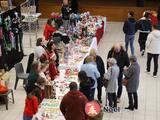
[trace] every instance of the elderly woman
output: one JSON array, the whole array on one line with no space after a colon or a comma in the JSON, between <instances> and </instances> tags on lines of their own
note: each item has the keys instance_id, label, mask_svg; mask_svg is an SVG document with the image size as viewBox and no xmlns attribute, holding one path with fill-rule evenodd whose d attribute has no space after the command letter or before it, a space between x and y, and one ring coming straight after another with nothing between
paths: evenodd
<instances>
[{"instance_id":1,"label":"elderly woman","mask_svg":"<svg viewBox=\"0 0 160 120\"><path fill-rule=\"evenodd\" d=\"M138 109L138 99L137 90L139 86L139 82L140 68L139 64L138 64L136 56L131 56L130 59L131 64L128 68L124 68L124 75L125 77L128 81L126 87L128 93L129 105L129 106L124 109L128 109L133 111L135 109L133 108Z\"/></svg>"},{"instance_id":2,"label":"elderly woman","mask_svg":"<svg viewBox=\"0 0 160 120\"><path fill-rule=\"evenodd\" d=\"M104 75L104 78L108 80L109 81L108 86L106 89L106 93L108 94L109 107L112 108L117 107L117 98L116 94L118 86L118 81L119 71L120 71L118 66L117 65L116 59L112 58L109 58L107 62L109 66L107 73Z\"/></svg>"}]
</instances>

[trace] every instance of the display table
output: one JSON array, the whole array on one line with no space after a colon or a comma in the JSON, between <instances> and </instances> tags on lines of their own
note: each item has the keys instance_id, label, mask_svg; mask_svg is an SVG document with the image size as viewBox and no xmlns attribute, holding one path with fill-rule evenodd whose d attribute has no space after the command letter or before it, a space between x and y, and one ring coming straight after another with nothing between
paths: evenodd
<instances>
[{"instance_id":1,"label":"display table","mask_svg":"<svg viewBox=\"0 0 160 120\"><path fill-rule=\"evenodd\" d=\"M60 74L52 82L52 86L53 84L56 94L56 99L45 99L43 100L37 113L34 117L39 119L37 120L65 120L61 112L60 111L59 106L62 99L65 94L68 93L69 89L69 84L72 82L76 82L78 85L78 73L80 70L84 62L84 60L87 56L92 48L96 50L97 50L97 46L104 33L106 29L106 17L102 17L100 16L98 17L94 16L90 16L84 15L84 19L83 23L78 23L78 26L77 26L75 31L69 31L69 33L71 36L75 33L74 32L80 33L78 32L82 30L81 29L87 27L85 26L90 26L89 31L90 33L88 34L92 34L96 37L92 37L92 35L87 36L86 38L78 38L73 42L70 43L66 45L65 51L67 55L64 55L64 59L62 60L60 60L59 70ZM88 40L87 44L86 41L84 40ZM38 119L34 119L32 120L36 120ZM94 23L95 21L95 25Z\"/></svg>"},{"instance_id":2,"label":"display table","mask_svg":"<svg viewBox=\"0 0 160 120\"><path fill-rule=\"evenodd\" d=\"M53 86L55 87L56 95L56 99L45 99L43 100L37 113L37 114L34 116L38 118L38 120L43 120L45 117L45 120L65 120L59 109L59 106L61 101L63 97L69 90L69 84L72 82L76 82L78 85L78 72L80 69L83 63L85 58L89 53L92 48L96 49L97 51L97 41L96 37L92 38L92 41L89 47L85 46L87 48L83 49L84 45L79 48L81 49L82 47L83 51L80 50L79 53L80 54L75 54L75 56L73 55L74 58L69 58L67 64L60 64L59 68L60 74L60 75L55 78L53 82ZM69 73L66 72L69 71ZM78 59L75 59L76 58Z\"/></svg>"}]
</instances>

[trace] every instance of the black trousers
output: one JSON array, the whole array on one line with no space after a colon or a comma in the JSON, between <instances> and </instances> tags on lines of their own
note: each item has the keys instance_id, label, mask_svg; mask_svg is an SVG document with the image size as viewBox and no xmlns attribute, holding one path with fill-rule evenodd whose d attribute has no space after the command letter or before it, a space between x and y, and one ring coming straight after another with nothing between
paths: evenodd
<instances>
[{"instance_id":1,"label":"black trousers","mask_svg":"<svg viewBox=\"0 0 160 120\"><path fill-rule=\"evenodd\" d=\"M108 93L108 94L109 107L113 107L111 108L116 107L117 107L117 98L116 93Z\"/></svg>"},{"instance_id":2,"label":"black trousers","mask_svg":"<svg viewBox=\"0 0 160 120\"><path fill-rule=\"evenodd\" d=\"M147 56L147 71L149 72L150 71L151 61L153 57L154 63L154 70L153 75L157 75L158 67L158 60L159 54L154 54L148 53Z\"/></svg>"},{"instance_id":3,"label":"black trousers","mask_svg":"<svg viewBox=\"0 0 160 120\"><path fill-rule=\"evenodd\" d=\"M134 108L138 109L138 96L137 92L130 92L132 93L128 92L129 106L129 108Z\"/></svg>"},{"instance_id":4,"label":"black trousers","mask_svg":"<svg viewBox=\"0 0 160 120\"><path fill-rule=\"evenodd\" d=\"M122 83L122 79L123 75L122 71L120 71L118 79L118 85L117 98L120 98L122 93L123 88Z\"/></svg>"},{"instance_id":5,"label":"black trousers","mask_svg":"<svg viewBox=\"0 0 160 120\"><path fill-rule=\"evenodd\" d=\"M94 100L95 88L94 88L90 90L90 96L89 101L90 101Z\"/></svg>"},{"instance_id":6,"label":"black trousers","mask_svg":"<svg viewBox=\"0 0 160 120\"><path fill-rule=\"evenodd\" d=\"M101 100L102 92L102 77L101 77L97 79L97 85L98 83L97 89L98 93L97 96L98 100Z\"/></svg>"},{"instance_id":7,"label":"black trousers","mask_svg":"<svg viewBox=\"0 0 160 120\"><path fill-rule=\"evenodd\" d=\"M141 33L140 31L139 36L139 40L138 40L140 48L140 51L145 50L147 37L148 35L148 33Z\"/></svg>"}]
</instances>

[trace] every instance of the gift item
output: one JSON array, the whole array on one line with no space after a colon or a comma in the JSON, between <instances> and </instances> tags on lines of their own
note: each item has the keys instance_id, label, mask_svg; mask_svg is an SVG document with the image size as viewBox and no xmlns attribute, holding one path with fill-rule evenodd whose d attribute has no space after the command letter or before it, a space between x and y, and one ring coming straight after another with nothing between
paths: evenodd
<instances>
[{"instance_id":1,"label":"gift item","mask_svg":"<svg viewBox=\"0 0 160 120\"><path fill-rule=\"evenodd\" d=\"M56 98L56 92L52 84L46 84L45 86L44 93L44 97L50 99Z\"/></svg>"}]
</instances>

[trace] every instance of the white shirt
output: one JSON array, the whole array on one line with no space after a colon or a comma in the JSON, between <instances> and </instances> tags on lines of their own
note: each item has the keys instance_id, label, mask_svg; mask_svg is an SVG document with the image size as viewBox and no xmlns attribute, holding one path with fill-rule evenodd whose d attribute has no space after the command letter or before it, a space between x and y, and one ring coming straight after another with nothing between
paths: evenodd
<instances>
[{"instance_id":1,"label":"white shirt","mask_svg":"<svg viewBox=\"0 0 160 120\"><path fill-rule=\"evenodd\" d=\"M37 46L35 49L34 53L35 57L35 58L39 58L43 55L42 54L46 53L45 49L41 46Z\"/></svg>"}]
</instances>

